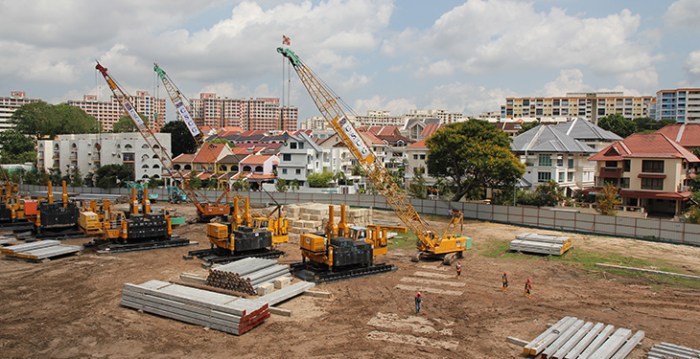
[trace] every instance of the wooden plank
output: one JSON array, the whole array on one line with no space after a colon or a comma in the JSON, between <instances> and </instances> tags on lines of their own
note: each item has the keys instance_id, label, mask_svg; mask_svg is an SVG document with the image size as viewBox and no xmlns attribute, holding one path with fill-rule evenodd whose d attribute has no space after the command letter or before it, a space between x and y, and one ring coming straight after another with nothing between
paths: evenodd
<instances>
[{"instance_id":1,"label":"wooden plank","mask_svg":"<svg viewBox=\"0 0 700 359\"><path fill-rule=\"evenodd\" d=\"M268 311L272 314L288 317L289 317L292 315L292 311L290 310L277 307L268 307Z\"/></svg>"},{"instance_id":2,"label":"wooden plank","mask_svg":"<svg viewBox=\"0 0 700 359\"><path fill-rule=\"evenodd\" d=\"M309 289L304 292L304 294L306 294L310 296L323 298L328 299L330 299L332 295L331 293L326 291L312 290Z\"/></svg>"}]
</instances>

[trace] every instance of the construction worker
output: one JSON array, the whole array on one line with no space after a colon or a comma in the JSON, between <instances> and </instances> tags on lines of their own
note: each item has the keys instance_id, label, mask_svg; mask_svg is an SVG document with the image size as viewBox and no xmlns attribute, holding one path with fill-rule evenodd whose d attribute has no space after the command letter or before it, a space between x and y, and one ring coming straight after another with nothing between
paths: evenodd
<instances>
[{"instance_id":1,"label":"construction worker","mask_svg":"<svg viewBox=\"0 0 700 359\"><path fill-rule=\"evenodd\" d=\"M460 278L462 269L461 263L458 261L456 265L457 278Z\"/></svg>"},{"instance_id":2,"label":"construction worker","mask_svg":"<svg viewBox=\"0 0 700 359\"><path fill-rule=\"evenodd\" d=\"M421 307L422 303L422 295L420 291L417 291L417 292L415 296L415 306L416 314L417 316L420 312Z\"/></svg>"},{"instance_id":3,"label":"construction worker","mask_svg":"<svg viewBox=\"0 0 700 359\"><path fill-rule=\"evenodd\" d=\"M507 274L505 271L502 276L502 291L507 291L508 289L508 279Z\"/></svg>"},{"instance_id":4,"label":"construction worker","mask_svg":"<svg viewBox=\"0 0 700 359\"><path fill-rule=\"evenodd\" d=\"M531 297L532 281L530 277L528 277L525 284L525 295L529 297Z\"/></svg>"}]
</instances>

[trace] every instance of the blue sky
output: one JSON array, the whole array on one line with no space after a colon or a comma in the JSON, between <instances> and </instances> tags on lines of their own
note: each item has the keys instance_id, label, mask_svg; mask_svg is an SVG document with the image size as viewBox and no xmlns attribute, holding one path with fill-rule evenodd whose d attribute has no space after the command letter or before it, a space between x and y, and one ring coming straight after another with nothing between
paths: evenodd
<instances>
[{"instance_id":1,"label":"blue sky","mask_svg":"<svg viewBox=\"0 0 700 359\"><path fill-rule=\"evenodd\" d=\"M412 109L440 108L469 115L498 110L506 96L556 96L571 92L614 90L633 95L652 95L659 89L700 86L700 0L654 1L600 1L546 0L392 1L384 0L272 1L122 0L30 1L0 0L0 96L17 89L54 103L93 94L107 100L107 88L94 71L94 60L98 58L130 93L140 88L167 97L163 89L158 87L151 66L156 59L188 97L197 97L200 92L215 92L223 97L282 97L283 62L276 50L283 33L292 38L292 49L360 115L369 110L388 110L397 115ZM289 103L300 108L300 119L318 114L296 76L292 77Z\"/></svg>"}]
</instances>

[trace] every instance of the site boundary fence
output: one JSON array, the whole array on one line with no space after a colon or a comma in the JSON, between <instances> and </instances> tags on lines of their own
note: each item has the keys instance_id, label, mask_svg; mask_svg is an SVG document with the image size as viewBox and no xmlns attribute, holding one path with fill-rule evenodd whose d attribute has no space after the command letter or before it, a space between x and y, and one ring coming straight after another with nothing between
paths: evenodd
<instances>
[{"instance_id":1,"label":"site boundary fence","mask_svg":"<svg viewBox=\"0 0 700 359\"><path fill-rule=\"evenodd\" d=\"M443 216L448 216L452 209L462 211L465 219L469 219L547 229L601 235L605 235L696 246L700 246L700 225L655 218L635 218L584 213L575 208L568 209L522 206L507 206L426 199L411 199L411 203L420 214ZM333 204L347 204L353 207L384 209L392 209L381 195L358 194L306 193L293 191L287 192L267 192L251 191L239 192L241 196L249 197L252 203L257 205L278 203L283 205L309 202ZM89 194L129 195L130 191L125 188L106 189L86 187L68 187L70 195ZM36 196L46 195L46 187L35 185L21 185L21 192ZM167 198L167 190L160 188L148 190L163 199ZM220 195L222 191L202 191L212 202ZM55 198L60 198L60 191L56 191Z\"/></svg>"}]
</instances>

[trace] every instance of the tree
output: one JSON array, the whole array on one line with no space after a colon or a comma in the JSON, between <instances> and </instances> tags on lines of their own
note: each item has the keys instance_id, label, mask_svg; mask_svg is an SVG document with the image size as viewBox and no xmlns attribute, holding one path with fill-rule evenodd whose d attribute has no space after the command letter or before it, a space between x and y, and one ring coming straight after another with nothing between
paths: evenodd
<instances>
[{"instance_id":1,"label":"tree","mask_svg":"<svg viewBox=\"0 0 700 359\"><path fill-rule=\"evenodd\" d=\"M294 191L299 190L300 186L299 181L295 179L296 180L292 180L289 186L292 191Z\"/></svg>"},{"instance_id":2,"label":"tree","mask_svg":"<svg viewBox=\"0 0 700 359\"><path fill-rule=\"evenodd\" d=\"M622 203L618 193L619 188L607 182L603 188L602 192L597 195L597 202L596 211L600 213L600 214L614 216L616 213L616 207Z\"/></svg>"},{"instance_id":3,"label":"tree","mask_svg":"<svg viewBox=\"0 0 700 359\"><path fill-rule=\"evenodd\" d=\"M416 198L423 199L427 198L427 190L426 181L423 175L425 171L423 167L413 167L413 178L409 182L408 186L408 190L409 194Z\"/></svg>"},{"instance_id":4,"label":"tree","mask_svg":"<svg viewBox=\"0 0 700 359\"><path fill-rule=\"evenodd\" d=\"M65 104L51 105L41 101L24 105L15 111L10 120L16 126L16 130L26 135L30 135L39 138L46 137L53 138L57 135L62 134L91 133L96 133L98 130L98 124L97 120L78 107Z\"/></svg>"},{"instance_id":5,"label":"tree","mask_svg":"<svg viewBox=\"0 0 700 359\"><path fill-rule=\"evenodd\" d=\"M94 187L95 185L94 176L96 175L92 172L88 172L84 179L83 179L85 186L90 187Z\"/></svg>"},{"instance_id":6,"label":"tree","mask_svg":"<svg viewBox=\"0 0 700 359\"><path fill-rule=\"evenodd\" d=\"M338 185L348 185L351 183L347 178L344 172L340 171L333 175L333 180L335 180Z\"/></svg>"},{"instance_id":7,"label":"tree","mask_svg":"<svg viewBox=\"0 0 700 359\"><path fill-rule=\"evenodd\" d=\"M235 147L235 145L229 140L225 138L216 138L210 141L206 141L209 143L218 144L226 144L230 147Z\"/></svg>"},{"instance_id":8,"label":"tree","mask_svg":"<svg viewBox=\"0 0 700 359\"><path fill-rule=\"evenodd\" d=\"M275 183L275 187L278 192L286 192L288 189L287 181L283 179L277 179L277 182Z\"/></svg>"},{"instance_id":9,"label":"tree","mask_svg":"<svg viewBox=\"0 0 700 359\"><path fill-rule=\"evenodd\" d=\"M115 133L136 132L138 131L130 116L124 115L112 126L112 132ZM143 119L145 126L148 126L148 119L143 116L144 115L138 114Z\"/></svg>"},{"instance_id":10,"label":"tree","mask_svg":"<svg viewBox=\"0 0 700 359\"><path fill-rule=\"evenodd\" d=\"M312 173L307 176L307 180L310 187L315 188L324 188L329 187L333 179L333 173L325 170L321 173Z\"/></svg>"},{"instance_id":11,"label":"tree","mask_svg":"<svg viewBox=\"0 0 700 359\"><path fill-rule=\"evenodd\" d=\"M94 178L96 186L105 189L114 188L134 179L134 174L133 170L130 166L122 165L112 164L100 167L96 172Z\"/></svg>"},{"instance_id":12,"label":"tree","mask_svg":"<svg viewBox=\"0 0 700 359\"><path fill-rule=\"evenodd\" d=\"M634 122L627 119L621 114L614 114L601 118L598 122L598 126L606 130L613 132L621 137L625 138L632 134L636 131L636 127Z\"/></svg>"},{"instance_id":13,"label":"tree","mask_svg":"<svg viewBox=\"0 0 700 359\"><path fill-rule=\"evenodd\" d=\"M537 201L537 206L547 206L552 207L556 206L565 199L565 197L556 181L551 180L537 187L535 191L535 197Z\"/></svg>"},{"instance_id":14,"label":"tree","mask_svg":"<svg viewBox=\"0 0 700 359\"><path fill-rule=\"evenodd\" d=\"M181 121L172 121L165 124L161 129L162 133L171 133L171 142L172 156L174 158L183 153L194 154L197 149L197 144L188 129L185 123Z\"/></svg>"},{"instance_id":15,"label":"tree","mask_svg":"<svg viewBox=\"0 0 700 359\"><path fill-rule=\"evenodd\" d=\"M519 135L530 130L531 129L539 125L540 125L541 121L539 120L536 121L521 123L521 127L519 131L518 131L516 135Z\"/></svg>"},{"instance_id":16,"label":"tree","mask_svg":"<svg viewBox=\"0 0 700 359\"><path fill-rule=\"evenodd\" d=\"M433 176L441 176L448 177L456 189L451 201L460 201L467 193L472 197L483 197L487 188L500 188L513 185L524 173L524 166L510 150L510 140L507 134L486 121L470 120L470 121L451 124L439 130L425 142L430 151L427 161L428 171Z\"/></svg>"},{"instance_id":17,"label":"tree","mask_svg":"<svg viewBox=\"0 0 700 359\"><path fill-rule=\"evenodd\" d=\"M366 172L362 166L358 163L359 164L355 164L352 168L351 173L353 176L360 176L364 177L366 176Z\"/></svg>"},{"instance_id":18,"label":"tree","mask_svg":"<svg viewBox=\"0 0 700 359\"><path fill-rule=\"evenodd\" d=\"M232 184L232 186L235 190L240 191L249 191L250 189L250 185L248 181L242 180L235 180Z\"/></svg>"},{"instance_id":19,"label":"tree","mask_svg":"<svg viewBox=\"0 0 700 359\"><path fill-rule=\"evenodd\" d=\"M635 132L654 132L662 128L667 125L671 124L675 124L677 122L674 120L663 120L657 121L649 117L640 117L633 120L636 128Z\"/></svg>"},{"instance_id":20,"label":"tree","mask_svg":"<svg viewBox=\"0 0 700 359\"><path fill-rule=\"evenodd\" d=\"M0 163L17 163L36 162L36 153L34 143L30 138L16 130L11 129L0 133Z\"/></svg>"},{"instance_id":21,"label":"tree","mask_svg":"<svg viewBox=\"0 0 700 359\"><path fill-rule=\"evenodd\" d=\"M75 167L71 174L70 179L71 179L70 184L71 186L76 187L82 187L84 184L84 179L78 167Z\"/></svg>"}]
</instances>

